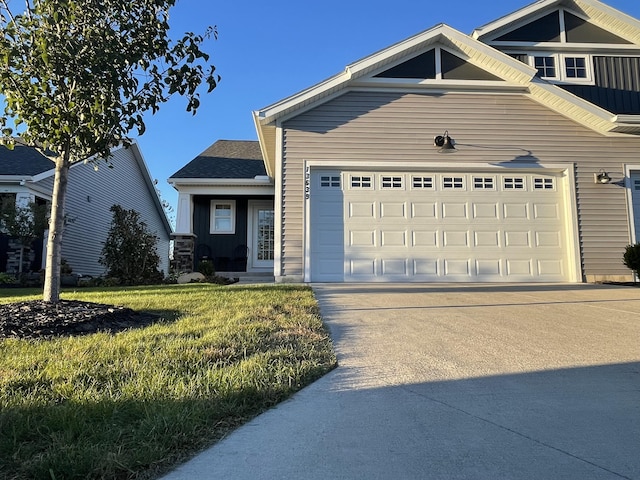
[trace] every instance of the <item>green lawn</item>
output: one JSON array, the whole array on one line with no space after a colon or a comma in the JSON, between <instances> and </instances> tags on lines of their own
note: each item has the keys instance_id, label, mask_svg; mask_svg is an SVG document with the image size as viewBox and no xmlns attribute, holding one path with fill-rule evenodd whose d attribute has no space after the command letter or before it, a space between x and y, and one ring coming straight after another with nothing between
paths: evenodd
<instances>
[{"instance_id":1,"label":"green lawn","mask_svg":"<svg viewBox=\"0 0 640 480\"><path fill-rule=\"evenodd\" d=\"M275 285L226 287L203 284L104 289L90 289L63 293L62 298L119 305L160 314L162 320L151 326L110 335L102 334L42 341L0 340L0 478L21 479L154 478L213 442L233 428L279 402L332 369L336 363L330 340L321 320L313 293L308 287ZM40 298L34 291L0 290L0 303Z\"/></svg>"}]
</instances>

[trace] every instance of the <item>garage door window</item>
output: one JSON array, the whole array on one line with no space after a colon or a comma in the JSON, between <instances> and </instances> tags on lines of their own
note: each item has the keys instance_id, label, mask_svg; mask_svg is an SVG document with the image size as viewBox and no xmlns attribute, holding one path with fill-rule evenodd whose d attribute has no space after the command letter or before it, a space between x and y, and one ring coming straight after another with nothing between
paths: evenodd
<instances>
[{"instance_id":1,"label":"garage door window","mask_svg":"<svg viewBox=\"0 0 640 480\"><path fill-rule=\"evenodd\" d=\"M534 178L534 189L539 190L553 190L555 189L554 180L553 178Z\"/></svg>"},{"instance_id":2,"label":"garage door window","mask_svg":"<svg viewBox=\"0 0 640 480\"><path fill-rule=\"evenodd\" d=\"M464 178L462 177L443 177L443 189L464 189Z\"/></svg>"},{"instance_id":3,"label":"garage door window","mask_svg":"<svg viewBox=\"0 0 640 480\"><path fill-rule=\"evenodd\" d=\"M399 176L381 176L381 187L384 189L403 189L403 177Z\"/></svg>"},{"instance_id":4,"label":"garage door window","mask_svg":"<svg viewBox=\"0 0 640 480\"><path fill-rule=\"evenodd\" d=\"M504 190L525 190L525 185L524 178L516 177L504 177Z\"/></svg>"},{"instance_id":5,"label":"garage door window","mask_svg":"<svg viewBox=\"0 0 640 480\"><path fill-rule=\"evenodd\" d=\"M323 188L340 188L341 184L340 180L340 176L332 176L326 175L328 176L321 176L320 179L320 186Z\"/></svg>"},{"instance_id":6,"label":"garage door window","mask_svg":"<svg viewBox=\"0 0 640 480\"><path fill-rule=\"evenodd\" d=\"M366 188L371 189L373 184L372 181L372 177L370 176L351 176L351 188Z\"/></svg>"},{"instance_id":7,"label":"garage door window","mask_svg":"<svg viewBox=\"0 0 640 480\"><path fill-rule=\"evenodd\" d=\"M414 176L412 179L412 185L414 189L433 189L434 184L433 177L419 176Z\"/></svg>"},{"instance_id":8,"label":"garage door window","mask_svg":"<svg viewBox=\"0 0 640 480\"><path fill-rule=\"evenodd\" d=\"M495 182L493 177L473 177L473 186L475 190L495 190Z\"/></svg>"}]
</instances>

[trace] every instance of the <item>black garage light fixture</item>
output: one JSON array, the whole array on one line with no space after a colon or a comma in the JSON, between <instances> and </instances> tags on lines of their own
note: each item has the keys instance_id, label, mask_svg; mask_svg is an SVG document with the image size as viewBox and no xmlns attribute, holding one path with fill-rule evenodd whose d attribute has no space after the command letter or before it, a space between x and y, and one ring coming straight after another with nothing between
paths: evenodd
<instances>
[{"instance_id":1,"label":"black garage light fixture","mask_svg":"<svg viewBox=\"0 0 640 480\"><path fill-rule=\"evenodd\" d=\"M595 173L594 176L594 182L597 184L606 184L610 183L612 179L611 178L603 169L600 169L599 173Z\"/></svg>"},{"instance_id":2,"label":"black garage light fixture","mask_svg":"<svg viewBox=\"0 0 640 480\"><path fill-rule=\"evenodd\" d=\"M454 153L457 151L454 146L454 140L448 135L448 131L445 131L443 135L434 137L434 146L440 147L437 153Z\"/></svg>"}]
</instances>

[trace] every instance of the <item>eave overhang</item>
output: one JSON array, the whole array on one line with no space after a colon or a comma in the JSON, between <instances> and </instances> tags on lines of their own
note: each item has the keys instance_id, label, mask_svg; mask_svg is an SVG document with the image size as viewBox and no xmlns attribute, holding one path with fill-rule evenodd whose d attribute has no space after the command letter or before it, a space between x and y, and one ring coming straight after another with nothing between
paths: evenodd
<instances>
[{"instance_id":1,"label":"eave overhang","mask_svg":"<svg viewBox=\"0 0 640 480\"><path fill-rule=\"evenodd\" d=\"M181 193L195 195L272 195L276 192L273 180L269 178L239 179L203 178L169 178L168 183Z\"/></svg>"}]
</instances>

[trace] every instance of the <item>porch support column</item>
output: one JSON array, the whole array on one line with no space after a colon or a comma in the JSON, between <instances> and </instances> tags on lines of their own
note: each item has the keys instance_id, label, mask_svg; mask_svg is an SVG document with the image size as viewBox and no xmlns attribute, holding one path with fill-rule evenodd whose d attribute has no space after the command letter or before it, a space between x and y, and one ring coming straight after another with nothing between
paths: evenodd
<instances>
[{"instance_id":1,"label":"porch support column","mask_svg":"<svg viewBox=\"0 0 640 480\"><path fill-rule=\"evenodd\" d=\"M176 235L193 234L193 199L191 194L185 193L179 193L176 217Z\"/></svg>"},{"instance_id":2,"label":"porch support column","mask_svg":"<svg viewBox=\"0 0 640 480\"><path fill-rule=\"evenodd\" d=\"M193 231L193 198L192 194L179 192L176 216L176 232L170 237L174 240L173 257L173 270L180 273L188 273L193 272L195 251L196 236Z\"/></svg>"}]
</instances>

